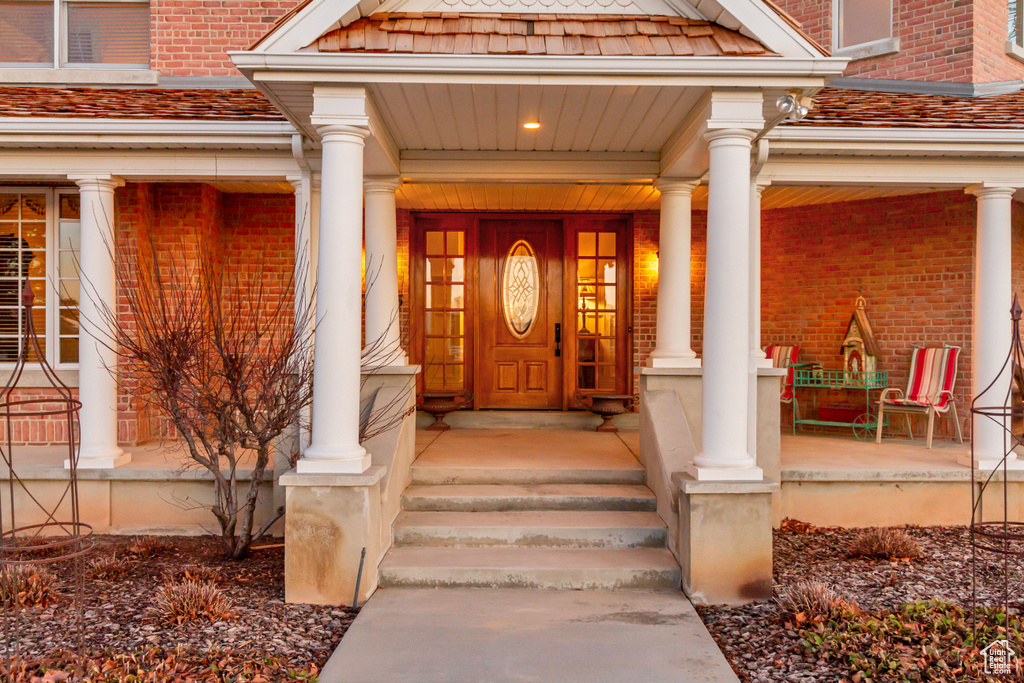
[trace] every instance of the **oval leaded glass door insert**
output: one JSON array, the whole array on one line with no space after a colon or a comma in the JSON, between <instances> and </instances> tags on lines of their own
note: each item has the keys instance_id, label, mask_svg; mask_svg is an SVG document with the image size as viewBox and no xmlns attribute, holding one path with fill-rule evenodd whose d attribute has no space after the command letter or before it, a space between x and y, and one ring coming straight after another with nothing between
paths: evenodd
<instances>
[{"instance_id":1,"label":"oval leaded glass door insert","mask_svg":"<svg viewBox=\"0 0 1024 683\"><path fill-rule=\"evenodd\" d=\"M524 339L530 333L537 316L540 294L538 261L534 251L527 241L519 240L511 246L506 257L501 282L501 297L504 317L511 334L519 339Z\"/></svg>"}]
</instances>

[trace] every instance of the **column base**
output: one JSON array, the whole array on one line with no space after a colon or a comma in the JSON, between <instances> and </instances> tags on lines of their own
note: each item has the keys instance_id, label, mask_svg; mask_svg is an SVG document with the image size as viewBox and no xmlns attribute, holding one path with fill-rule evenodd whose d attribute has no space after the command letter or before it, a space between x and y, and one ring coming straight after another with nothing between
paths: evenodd
<instances>
[{"instance_id":1,"label":"column base","mask_svg":"<svg viewBox=\"0 0 1024 683\"><path fill-rule=\"evenodd\" d=\"M1002 462L1001 458L974 458L969 454L959 456L957 460L958 464L966 467L986 472L1002 468ZM1018 460L1015 453L1007 459L1006 466L1006 470L1024 470L1024 461Z\"/></svg>"},{"instance_id":2,"label":"column base","mask_svg":"<svg viewBox=\"0 0 1024 683\"><path fill-rule=\"evenodd\" d=\"M110 469L122 466L131 462L131 455L122 451L117 449L107 455L101 454L94 456L84 455L80 453L77 462L77 467L79 470L92 469ZM64 469L71 469L71 461L69 459L64 461Z\"/></svg>"},{"instance_id":3,"label":"column base","mask_svg":"<svg viewBox=\"0 0 1024 683\"><path fill-rule=\"evenodd\" d=\"M755 466L739 468L711 467L696 466L692 463L686 468L686 473L696 481L762 481L764 477L763 470L759 467Z\"/></svg>"},{"instance_id":4,"label":"column base","mask_svg":"<svg viewBox=\"0 0 1024 683\"><path fill-rule=\"evenodd\" d=\"M705 483L684 479L679 484L678 506L679 512L678 544L683 590L695 604L743 604L771 599L773 590L772 569L773 565L772 500L779 490L779 484L773 481Z\"/></svg>"},{"instance_id":5,"label":"column base","mask_svg":"<svg viewBox=\"0 0 1024 683\"><path fill-rule=\"evenodd\" d=\"M361 474L371 467L371 456L362 449L363 453L355 457L331 459L320 459L310 458L312 447L306 449L305 455L296 463L296 473L301 474Z\"/></svg>"},{"instance_id":6,"label":"column base","mask_svg":"<svg viewBox=\"0 0 1024 683\"><path fill-rule=\"evenodd\" d=\"M757 369L771 368L773 367L772 360L768 358L757 358L755 365Z\"/></svg>"},{"instance_id":7,"label":"column base","mask_svg":"<svg viewBox=\"0 0 1024 683\"><path fill-rule=\"evenodd\" d=\"M694 357L656 357L652 355L646 360L645 366L651 368L701 368L701 359Z\"/></svg>"}]
</instances>

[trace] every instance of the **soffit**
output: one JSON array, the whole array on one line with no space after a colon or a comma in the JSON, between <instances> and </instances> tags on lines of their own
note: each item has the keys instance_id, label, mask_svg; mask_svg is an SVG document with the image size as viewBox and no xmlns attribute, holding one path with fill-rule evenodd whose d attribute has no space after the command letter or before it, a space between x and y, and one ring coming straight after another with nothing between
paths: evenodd
<instances>
[{"instance_id":1,"label":"soffit","mask_svg":"<svg viewBox=\"0 0 1024 683\"><path fill-rule=\"evenodd\" d=\"M398 207L411 210L532 211L572 212L587 211L638 211L659 209L661 194L650 185L605 185L589 184L567 185L545 184L432 184L406 183L398 190ZM932 188L793 186L765 188L762 198L762 210L781 209L799 206L891 197L933 192ZM693 192L693 208L699 210L707 209L707 186L699 186Z\"/></svg>"}]
</instances>

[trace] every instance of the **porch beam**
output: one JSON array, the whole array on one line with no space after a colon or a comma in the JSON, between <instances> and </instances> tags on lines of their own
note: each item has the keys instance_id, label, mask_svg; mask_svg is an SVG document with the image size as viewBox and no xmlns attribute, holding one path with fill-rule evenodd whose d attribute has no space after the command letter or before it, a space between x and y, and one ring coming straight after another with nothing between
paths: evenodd
<instances>
[{"instance_id":1,"label":"porch beam","mask_svg":"<svg viewBox=\"0 0 1024 683\"><path fill-rule=\"evenodd\" d=\"M471 83L549 85L632 85L743 87L821 88L832 78L842 75L848 60L840 58L708 57L641 57L518 55L444 55L377 53L352 54L303 52L287 54L260 54L248 52L228 52L238 69L255 83L298 82L326 84L419 83Z\"/></svg>"},{"instance_id":2,"label":"porch beam","mask_svg":"<svg viewBox=\"0 0 1024 683\"><path fill-rule=\"evenodd\" d=\"M825 158L810 156L786 155L774 141L772 145L772 155L759 176L775 185L828 185L929 187L959 189L976 183L979 177L986 177L993 183L1016 187L1024 187L1024 170L1018 160L985 158L921 158L839 157Z\"/></svg>"},{"instance_id":3,"label":"porch beam","mask_svg":"<svg viewBox=\"0 0 1024 683\"><path fill-rule=\"evenodd\" d=\"M661 173L667 176L701 176L707 171L709 163L708 143L705 137L708 130L708 121L711 117L711 95L709 91L696 103L675 134L671 136L661 150Z\"/></svg>"},{"instance_id":4,"label":"porch beam","mask_svg":"<svg viewBox=\"0 0 1024 683\"><path fill-rule=\"evenodd\" d=\"M581 181L649 183L659 175L660 167L657 154L639 153L539 152L466 152L404 151L402 155L400 170L405 181L420 183L521 183L528 182L577 183Z\"/></svg>"},{"instance_id":5,"label":"porch beam","mask_svg":"<svg viewBox=\"0 0 1024 683\"><path fill-rule=\"evenodd\" d=\"M209 182L239 180L248 181L285 182L288 176L301 172L291 153L291 140L289 136L288 147L275 152L259 152L170 149L162 150L90 150L32 149L0 151L0 180L9 179L49 182L67 179L69 174L87 176L91 174L115 175L126 181L188 181Z\"/></svg>"}]
</instances>

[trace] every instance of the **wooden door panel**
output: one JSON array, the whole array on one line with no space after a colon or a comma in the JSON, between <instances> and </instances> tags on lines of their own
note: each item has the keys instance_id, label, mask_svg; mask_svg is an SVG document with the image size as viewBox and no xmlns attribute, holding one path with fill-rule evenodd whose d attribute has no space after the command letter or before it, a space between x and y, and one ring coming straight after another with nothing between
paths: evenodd
<instances>
[{"instance_id":1,"label":"wooden door panel","mask_svg":"<svg viewBox=\"0 0 1024 683\"><path fill-rule=\"evenodd\" d=\"M562 362L560 345L556 343L555 324L562 325L562 257L563 223L557 220L481 219L478 226L479 252L478 324L480 333L476 406L486 408L558 408L562 406ZM534 272L527 254L532 254L536 264ZM528 305L536 291L536 307ZM521 241L527 246L512 252ZM523 327L526 319L533 321Z\"/></svg>"}]
</instances>

